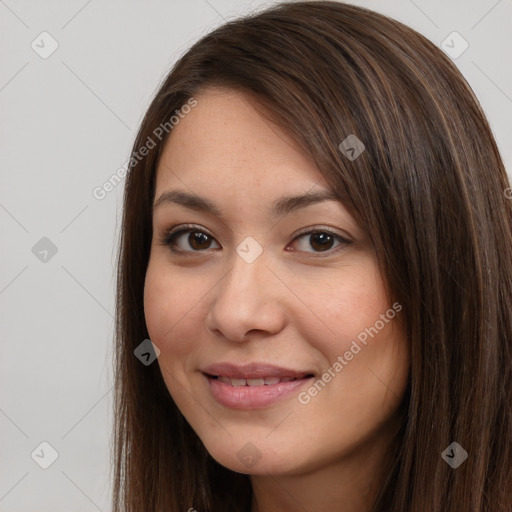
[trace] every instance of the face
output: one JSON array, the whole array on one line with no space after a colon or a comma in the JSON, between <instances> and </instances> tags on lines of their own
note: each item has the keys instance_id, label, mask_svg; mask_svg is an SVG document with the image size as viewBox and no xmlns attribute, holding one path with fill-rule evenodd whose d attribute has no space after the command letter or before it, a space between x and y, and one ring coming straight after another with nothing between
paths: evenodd
<instances>
[{"instance_id":1,"label":"face","mask_svg":"<svg viewBox=\"0 0 512 512\"><path fill-rule=\"evenodd\" d=\"M170 395L212 456L225 467L244 473L289 475L343 462L371 439L384 439L406 387L409 363L408 347L399 324L401 304L389 302L370 239L333 193L314 164L286 134L255 110L251 98L238 92L209 89L196 97L197 105L173 129L157 168L152 244L144 291L145 317L150 338L160 351L158 362Z\"/></svg>"}]
</instances>

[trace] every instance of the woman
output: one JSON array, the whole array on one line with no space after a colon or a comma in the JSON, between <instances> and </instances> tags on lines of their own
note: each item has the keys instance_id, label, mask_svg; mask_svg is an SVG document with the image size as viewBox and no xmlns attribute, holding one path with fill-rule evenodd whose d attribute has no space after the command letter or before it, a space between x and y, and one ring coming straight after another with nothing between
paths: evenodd
<instances>
[{"instance_id":1,"label":"woman","mask_svg":"<svg viewBox=\"0 0 512 512\"><path fill-rule=\"evenodd\" d=\"M404 512L512 511L512 421L511 392L512 318L512 213L506 172L482 109L463 77L439 49L415 31L384 16L356 6L323 1L286 3L222 26L200 40L177 62L150 105L136 138L126 184L118 274L114 510L267 512L276 510Z\"/></svg>"}]
</instances>

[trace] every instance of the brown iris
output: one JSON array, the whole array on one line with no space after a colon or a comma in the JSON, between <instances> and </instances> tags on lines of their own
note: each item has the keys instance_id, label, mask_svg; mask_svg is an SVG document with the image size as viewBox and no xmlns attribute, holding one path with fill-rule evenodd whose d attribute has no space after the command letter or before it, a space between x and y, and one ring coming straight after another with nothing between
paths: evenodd
<instances>
[{"instance_id":1,"label":"brown iris","mask_svg":"<svg viewBox=\"0 0 512 512\"><path fill-rule=\"evenodd\" d=\"M188 241L191 247L196 250L207 249L211 243L211 237L205 233L197 232L191 232L188 237Z\"/></svg>"},{"instance_id":2,"label":"brown iris","mask_svg":"<svg viewBox=\"0 0 512 512\"><path fill-rule=\"evenodd\" d=\"M333 236L327 233L314 233L310 235L310 244L314 249L319 251L323 251L327 250L331 248L334 240Z\"/></svg>"}]
</instances>

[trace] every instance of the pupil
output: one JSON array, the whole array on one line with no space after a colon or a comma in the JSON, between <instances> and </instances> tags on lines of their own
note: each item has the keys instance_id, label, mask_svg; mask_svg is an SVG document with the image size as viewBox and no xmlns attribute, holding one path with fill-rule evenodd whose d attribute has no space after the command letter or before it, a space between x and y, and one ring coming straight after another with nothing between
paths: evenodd
<instances>
[{"instance_id":1,"label":"pupil","mask_svg":"<svg viewBox=\"0 0 512 512\"><path fill-rule=\"evenodd\" d=\"M332 247L333 237L326 233L317 233L311 235L311 246L316 249L321 251L330 249Z\"/></svg>"},{"instance_id":2,"label":"pupil","mask_svg":"<svg viewBox=\"0 0 512 512\"><path fill-rule=\"evenodd\" d=\"M189 236L189 240L190 246L194 248L195 249L203 249L208 248L209 244L209 236L204 233L190 233Z\"/></svg>"}]
</instances>

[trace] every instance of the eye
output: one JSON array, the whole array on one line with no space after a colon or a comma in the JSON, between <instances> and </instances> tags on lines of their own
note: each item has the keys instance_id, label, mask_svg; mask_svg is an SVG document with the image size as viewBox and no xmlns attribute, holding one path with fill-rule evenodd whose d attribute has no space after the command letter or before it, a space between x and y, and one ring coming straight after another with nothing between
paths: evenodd
<instances>
[{"instance_id":1,"label":"eye","mask_svg":"<svg viewBox=\"0 0 512 512\"><path fill-rule=\"evenodd\" d=\"M165 230L162 235L161 242L164 245L169 246L171 251L175 253L194 253L203 252L211 248L212 242L216 244L215 250L221 247L219 245L211 235L197 226L191 225L183 225L178 229ZM331 254L338 251L351 244L352 242L328 230L316 228L298 235L291 243L299 242L299 249L291 249L294 251L318 253L327 253Z\"/></svg>"},{"instance_id":2,"label":"eye","mask_svg":"<svg viewBox=\"0 0 512 512\"><path fill-rule=\"evenodd\" d=\"M305 252L329 252L330 254L338 251L351 244L352 242L328 230L322 229L314 229L297 236L294 240L294 242L299 241L299 250ZM313 247L313 251L307 250ZM334 246L334 250L330 250L333 248Z\"/></svg>"},{"instance_id":3,"label":"eye","mask_svg":"<svg viewBox=\"0 0 512 512\"><path fill-rule=\"evenodd\" d=\"M162 241L163 244L169 246L172 252L180 253L189 252L198 252L208 250L214 238L206 232L194 226L182 226L181 229L165 231ZM218 244L216 248L220 248Z\"/></svg>"}]
</instances>

